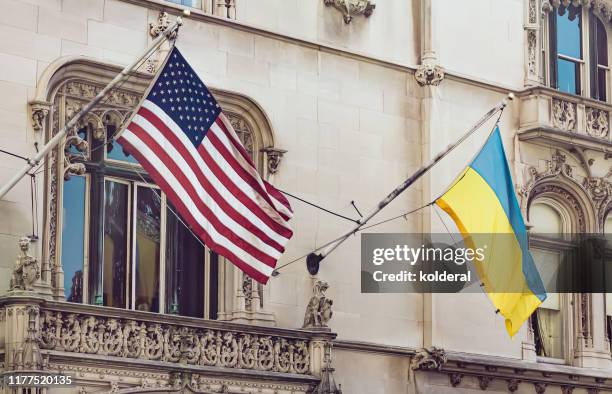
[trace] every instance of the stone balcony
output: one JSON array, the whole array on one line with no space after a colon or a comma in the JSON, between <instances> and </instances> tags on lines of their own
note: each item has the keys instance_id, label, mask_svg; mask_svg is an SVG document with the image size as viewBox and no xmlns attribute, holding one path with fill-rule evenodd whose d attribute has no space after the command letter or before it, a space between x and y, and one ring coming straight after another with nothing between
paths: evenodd
<instances>
[{"instance_id":1,"label":"stone balcony","mask_svg":"<svg viewBox=\"0 0 612 394\"><path fill-rule=\"evenodd\" d=\"M103 382L109 392L134 392L134 387L150 386L165 392L180 386L199 387L214 392L221 387L210 388L223 380L253 384L260 382L282 382L288 392L304 393L314 389L319 383L330 359L331 343L335 336L329 329L285 329L209 320L47 300L25 291L0 297L0 356L6 371L42 371L49 374L63 373L74 377L77 385L89 386L104 375L109 381ZM124 377L113 382L118 370Z\"/></svg>"},{"instance_id":2,"label":"stone balcony","mask_svg":"<svg viewBox=\"0 0 612 394\"><path fill-rule=\"evenodd\" d=\"M580 147L607 153L612 153L612 136L610 132L610 113L612 106L607 103L578 96L563 93L547 87L533 87L517 94L520 99L520 114L518 135L521 141L538 141L548 144L553 144L567 148Z\"/></svg>"}]
</instances>

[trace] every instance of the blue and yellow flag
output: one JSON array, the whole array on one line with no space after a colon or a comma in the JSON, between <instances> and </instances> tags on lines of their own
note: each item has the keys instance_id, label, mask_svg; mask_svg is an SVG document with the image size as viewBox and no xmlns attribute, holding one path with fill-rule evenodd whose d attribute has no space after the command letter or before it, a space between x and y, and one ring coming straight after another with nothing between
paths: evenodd
<instances>
[{"instance_id":1,"label":"blue and yellow flag","mask_svg":"<svg viewBox=\"0 0 612 394\"><path fill-rule=\"evenodd\" d=\"M455 222L463 236L466 246L476 249L482 247L486 250L484 259L475 262L484 289L505 320L507 331L513 337L523 324L547 296L541 279L528 248L528 241L526 229L514 191L513 184L503 146L499 129L496 128L477 156L446 193L436 201L437 205L450 215Z\"/></svg>"}]
</instances>

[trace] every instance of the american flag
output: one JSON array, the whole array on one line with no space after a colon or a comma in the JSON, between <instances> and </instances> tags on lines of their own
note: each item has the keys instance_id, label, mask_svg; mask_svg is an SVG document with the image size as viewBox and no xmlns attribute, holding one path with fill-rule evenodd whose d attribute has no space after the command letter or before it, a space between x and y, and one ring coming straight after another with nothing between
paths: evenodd
<instances>
[{"instance_id":1,"label":"american flag","mask_svg":"<svg viewBox=\"0 0 612 394\"><path fill-rule=\"evenodd\" d=\"M213 96L177 48L173 47L147 96L117 140L128 152L133 155L166 195L183 219L211 250L223 256L260 283L266 284L293 233L287 222L293 214L288 201L278 190L261 178L233 128Z\"/></svg>"}]
</instances>

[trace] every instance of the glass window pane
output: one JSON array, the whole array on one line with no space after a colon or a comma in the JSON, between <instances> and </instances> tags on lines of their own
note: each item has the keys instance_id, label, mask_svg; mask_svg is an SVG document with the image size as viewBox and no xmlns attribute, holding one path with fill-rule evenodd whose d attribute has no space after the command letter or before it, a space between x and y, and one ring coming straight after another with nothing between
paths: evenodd
<instances>
[{"instance_id":1,"label":"glass window pane","mask_svg":"<svg viewBox=\"0 0 612 394\"><path fill-rule=\"evenodd\" d=\"M103 277L103 295L96 297L95 303L120 308L125 308L127 299L126 280L127 249L128 233L127 227L128 221L128 201L129 185L109 180L106 180L104 194L104 222Z\"/></svg>"},{"instance_id":2,"label":"glass window pane","mask_svg":"<svg viewBox=\"0 0 612 394\"><path fill-rule=\"evenodd\" d=\"M84 247L85 219L85 198L86 178L81 176L73 176L64 182L63 199L62 236L62 252L61 256L64 273L64 286L67 301L74 302L82 302L83 280Z\"/></svg>"},{"instance_id":3,"label":"glass window pane","mask_svg":"<svg viewBox=\"0 0 612 394\"><path fill-rule=\"evenodd\" d=\"M571 57L578 59L582 59L581 40L581 29L582 25L581 20L581 12L576 8L565 9L561 7L557 15L557 49L559 54Z\"/></svg>"},{"instance_id":4,"label":"glass window pane","mask_svg":"<svg viewBox=\"0 0 612 394\"><path fill-rule=\"evenodd\" d=\"M562 323L562 315L560 311L551 309L539 308L536 315L539 330L537 334L541 342L541 345L539 355L554 358L563 358Z\"/></svg>"},{"instance_id":5,"label":"glass window pane","mask_svg":"<svg viewBox=\"0 0 612 394\"><path fill-rule=\"evenodd\" d=\"M114 160L123 161L136 164L139 162L133 156L125 152L121 144L116 141L107 145L107 159Z\"/></svg>"},{"instance_id":6,"label":"glass window pane","mask_svg":"<svg viewBox=\"0 0 612 394\"><path fill-rule=\"evenodd\" d=\"M574 62L563 59L558 59L558 86L560 91L569 93L574 94L580 94L579 90L578 76L579 78L579 64Z\"/></svg>"},{"instance_id":7,"label":"glass window pane","mask_svg":"<svg viewBox=\"0 0 612 394\"><path fill-rule=\"evenodd\" d=\"M173 3L180 4L195 8L201 8L201 0L167 0Z\"/></svg>"},{"instance_id":8,"label":"glass window pane","mask_svg":"<svg viewBox=\"0 0 612 394\"><path fill-rule=\"evenodd\" d=\"M607 70L606 70L602 68L598 68L597 76L598 90L599 95L598 99L601 101L607 101L607 85L606 80Z\"/></svg>"},{"instance_id":9,"label":"glass window pane","mask_svg":"<svg viewBox=\"0 0 612 394\"><path fill-rule=\"evenodd\" d=\"M606 66L608 65L608 52L607 39L606 28L602 22L599 18L595 17L596 22L597 26L597 46L598 60L598 64Z\"/></svg>"},{"instance_id":10,"label":"glass window pane","mask_svg":"<svg viewBox=\"0 0 612 394\"><path fill-rule=\"evenodd\" d=\"M198 240L175 215L172 211L176 212L171 206L167 212L166 243L166 312L176 314L195 317L204 317L204 309L203 305L204 295L204 263L205 251L203 246Z\"/></svg>"},{"instance_id":11,"label":"glass window pane","mask_svg":"<svg viewBox=\"0 0 612 394\"><path fill-rule=\"evenodd\" d=\"M160 222L161 212L160 201L156 190L146 187L137 187L136 194L136 241L134 253L135 267L135 309L144 311L159 312L159 284L160 262Z\"/></svg>"}]
</instances>

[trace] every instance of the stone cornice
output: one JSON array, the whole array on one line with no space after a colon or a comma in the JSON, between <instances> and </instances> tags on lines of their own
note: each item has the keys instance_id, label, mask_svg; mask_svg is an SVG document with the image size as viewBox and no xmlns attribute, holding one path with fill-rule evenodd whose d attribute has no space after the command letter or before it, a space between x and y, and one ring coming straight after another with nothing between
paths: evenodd
<instances>
[{"instance_id":1,"label":"stone cornice","mask_svg":"<svg viewBox=\"0 0 612 394\"><path fill-rule=\"evenodd\" d=\"M416 66L406 64L398 63L392 60L376 57L363 53L347 50L333 45L320 43L303 38L279 33L266 29L232 19L225 18L207 13L201 10L187 7L161 0L119 0L124 2L134 4L146 8L163 12L167 12L172 15L181 15L184 9L188 9L190 13L189 19L215 24L231 28L237 30L247 32L314 49L323 52L334 54L361 61L382 65L386 67L411 73L415 72ZM178 38L180 39L180 29Z\"/></svg>"},{"instance_id":2,"label":"stone cornice","mask_svg":"<svg viewBox=\"0 0 612 394\"><path fill-rule=\"evenodd\" d=\"M335 340L333 343L334 349L347 350L382 354L392 356L402 356L411 357L415 355L417 351L413 348L381 344L371 342L340 340Z\"/></svg>"}]
</instances>

